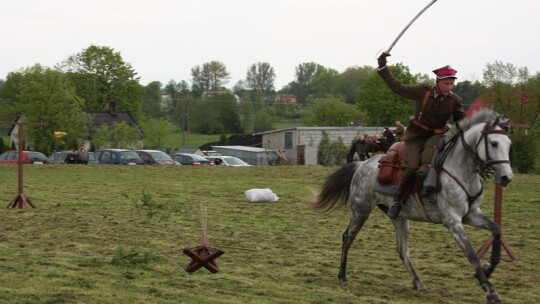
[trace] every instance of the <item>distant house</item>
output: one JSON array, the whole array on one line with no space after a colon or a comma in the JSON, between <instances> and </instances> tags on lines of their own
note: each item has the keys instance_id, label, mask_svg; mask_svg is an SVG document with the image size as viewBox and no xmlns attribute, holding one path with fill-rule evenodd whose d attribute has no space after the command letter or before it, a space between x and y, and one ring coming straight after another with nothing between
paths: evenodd
<instances>
[{"instance_id":1,"label":"distant house","mask_svg":"<svg viewBox=\"0 0 540 304\"><path fill-rule=\"evenodd\" d=\"M160 104L160 108L163 112L164 111L172 107L173 103L173 99L170 94L163 94L162 96L161 94Z\"/></svg>"},{"instance_id":2,"label":"distant house","mask_svg":"<svg viewBox=\"0 0 540 304\"><path fill-rule=\"evenodd\" d=\"M228 91L224 90L208 90L203 92L202 97L204 99L210 98L211 97L220 95L225 94L229 94L233 96L234 96L236 102L240 102L240 97Z\"/></svg>"},{"instance_id":3,"label":"distant house","mask_svg":"<svg viewBox=\"0 0 540 304\"><path fill-rule=\"evenodd\" d=\"M90 115L91 119L91 124L89 130L89 139L91 140L95 134L97 129L103 124L106 124L110 126L114 123L118 123L123 122L127 123L130 127L134 127L138 126L138 123L129 111L117 111L116 105L114 102L110 102L108 111L98 111L90 110L85 112ZM139 132L140 139L143 139L144 135L142 132Z\"/></svg>"},{"instance_id":4,"label":"distant house","mask_svg":"<svg viewBox=\"0 0 540 304\"><path fill-rule=\"evenodd\" d=\"M370 127L352 126L350 127L300 127L276 130L258 133L254 134L262 136L262 142L263 148L276 151L283 155L289 162L289 164L304 165L318 165L317 154L319 145L323 137L323 130L328 134L330 141L337 141L340 136L345 145L350 145L355 138L364 134L373 135L378 135L382 133L384 127Z\"/></svg>"},{"instance_id":5,"label":"distant house","mask_svg":"<svg viewBox=\"0 0 540 304\"><path fill-rule=\"evenodd\" d=\"M277 94L274 100L276 102L282 101L287 104L296 104L297 102L296 96L292 94Z\"/></svg>"}]
</instances>

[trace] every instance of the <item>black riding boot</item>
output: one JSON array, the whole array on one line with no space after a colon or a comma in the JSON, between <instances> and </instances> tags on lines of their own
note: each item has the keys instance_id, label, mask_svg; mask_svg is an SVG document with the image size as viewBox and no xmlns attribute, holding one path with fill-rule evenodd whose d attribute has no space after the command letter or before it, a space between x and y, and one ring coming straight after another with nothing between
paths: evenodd
<instances>
[{"instance_id":1,"label":"black riding boot","mask_svg":"<svg viewBox=\"0 0 540 304\"><path fill-rule=\"evenodd\" d=\"M405 169L398 183L393 205L389 209L387 215L392 219L398 218L402 208L402 204L404 201L408 190L416 178L415 171L410 169Z\"/></svg>"}]
</instances>

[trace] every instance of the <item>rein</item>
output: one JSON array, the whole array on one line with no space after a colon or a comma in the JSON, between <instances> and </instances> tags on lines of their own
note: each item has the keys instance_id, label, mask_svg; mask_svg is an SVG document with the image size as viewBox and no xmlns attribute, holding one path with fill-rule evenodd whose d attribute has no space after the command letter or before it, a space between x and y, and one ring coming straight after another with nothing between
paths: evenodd
<instances>
[{"instance_id":1,"label":"rein","mask_svg":"<svg viewBox=\"0 0 540 304\"><path fill-rule=\"evenodd\" d=\"M500 130L495 130L493 127L497 125L495 122L492 126L491 121L486 122L479 138L473 149L465 140L464 136L464 132L457 123L456 126L459 132L454 135L445 146L440 159L435 168L438 173L443 172L449 176L460 186L467 196L470 205L482 194L484 188L482 184L478 193L473 196L469 192L464 184L454 175L443 167L444 162L450 152L455 146L459 138L466 152L471 155L479 167L479 174L485 176L491 169L491 165L511 162L508 160L494 160L490 157L488 147L488 141L487 136L490 134L501 134L508 135L508 132L504 128ZM484 141L486 155L485 156L486 161L483 161L478 154L478 148L483 139ZM496 121L498 121L497 117Z\"/></svg>"}]
</instances>

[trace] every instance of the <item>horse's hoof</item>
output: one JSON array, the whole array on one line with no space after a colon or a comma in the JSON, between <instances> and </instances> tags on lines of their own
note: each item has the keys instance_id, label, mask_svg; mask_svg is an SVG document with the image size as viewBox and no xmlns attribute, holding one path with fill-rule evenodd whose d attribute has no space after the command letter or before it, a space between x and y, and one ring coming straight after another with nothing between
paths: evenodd
<instances>
[{"instance_id":1,"label":"horse's hoof","mask_svg":"<svg viewBox=\"0 0 540 304\"><path fill-rule=\"evenodd\" d=\"M488 303L501 303L501 301L502 301L500 297L497 293L494 293L487 296Z\"/></svg>"},{"instance_id":2,"label":"horse's hoof","mask_svg":"<svg viewBox=\"0 0 540 304\"><path fill-rule=\"evenodd\" d=\"M346 276L338 275L338 278L341 283L346 283L347 281L347 280Z\"/></svg>"},{"instance_id":3,"label":"horse's hoof","mask_svg":"<svg viewBox=\"0 0 540 304\"><path fill-rule=\"evenodd\" d=\"M424 284L422 283L424 282L418 281L413 281L413 284L415 288L419 291L424 292L428 291L428 290Z\"/></svg>"}]
</instances>

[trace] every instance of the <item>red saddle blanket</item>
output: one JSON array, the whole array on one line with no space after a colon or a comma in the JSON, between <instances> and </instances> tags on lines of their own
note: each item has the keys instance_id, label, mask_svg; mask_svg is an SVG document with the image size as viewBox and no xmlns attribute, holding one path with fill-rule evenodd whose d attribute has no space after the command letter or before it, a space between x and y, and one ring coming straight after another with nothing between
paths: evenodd
<instances>
[{"instance_id":1,"label":"red saddle blanket","mask_svg":"<svg viewBox=\"0 0 540 304\"><path fill-rule=\"evenodd\" d=\"M398 142L391 146L386 155L382 156L379 161L379 170L377 178L378 182L382 184L397 184L402 174L401 166L401 162L404 156L404 142Z\"/></svg>"}]
</instances>

